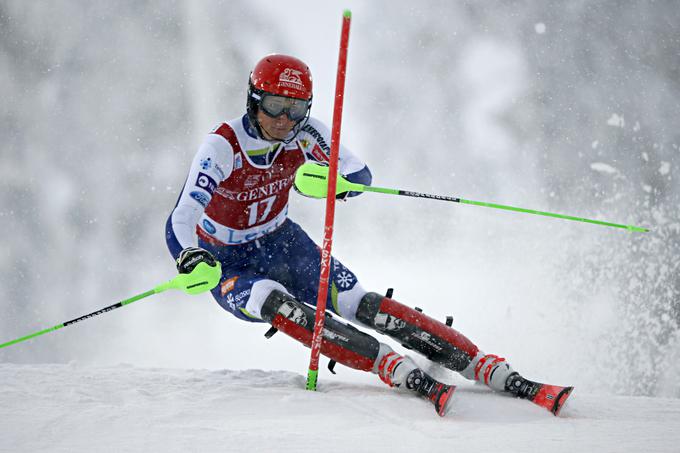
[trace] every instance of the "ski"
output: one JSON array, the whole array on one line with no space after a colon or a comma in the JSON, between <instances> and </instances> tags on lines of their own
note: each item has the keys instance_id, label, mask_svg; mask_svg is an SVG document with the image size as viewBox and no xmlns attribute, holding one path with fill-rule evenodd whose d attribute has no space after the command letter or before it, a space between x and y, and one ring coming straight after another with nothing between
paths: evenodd
<instances>
[{"instance_id":1,"label":"ski","mask_svg":"<svg viewBox=\"0 0 680 453\"><path fill-rule=\"evenodd\" d=\"M573 390L573 386L565 387L544 384L540 384L538 391L531 401L536 404L547 409L556 416L558 416L566 401Z\"/></svg>"},{"instance_id":2,"label":"ski","mask_svg":"<svg viewBox=\"0 0 680 453\"><path fill-rule=\"evenodd\" d=\"M568 398L573 390L573 386L565 387L534 382L524 378L517 373L513 373L509 377L506 385L506 389L518 397L523 399L527 399L535 404L548 410L556 416L559 414Z\"/></svg>"},{"instance_id":3,"label":"ski","mask_svg":"<svg viewBox=\"0 0 680 453\"><path fill-rule=\"evenodd\" d=\"M453 393L454 393L456 388L454 385L450 385L439 383L432 393L428 398L432 401L435 406L435 410L439 416L443 417L450 411Z\"/></svg>"}]
</instances>

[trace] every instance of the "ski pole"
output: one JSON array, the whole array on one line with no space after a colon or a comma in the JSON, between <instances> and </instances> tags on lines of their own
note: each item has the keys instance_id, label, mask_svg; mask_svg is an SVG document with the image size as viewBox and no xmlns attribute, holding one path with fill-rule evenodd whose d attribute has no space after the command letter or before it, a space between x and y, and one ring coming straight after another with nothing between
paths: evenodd
<instances>
[{"instance_id":1,"label":"ski pole","mask_svg":"<svg viewBox=\"0 0 680 453\"><path fill-rule=\"evenodd\" d=\"M369 186L349 182L340 175L337 179L337 186L336 193L349 192L374 192L387 194L439 200L492 208L569 220L605 226L625 229L632 232L648 232L647 228L630 225L626 225L603 221L524 208L478 201L468 200L461 198L394 189ZM310 163L303 164L298 170L295 179L295 185L298 190L305 195L316 198L325 198L327 193L326 181L329 177L329 170L327 166Z\"/></svg>"},{"instance_id":2,"label":"ski pole","mask_svg":"<svg viewBox=\"0 0 680 453\"><path fill-rule=\"evenodd\" d=\"M320 260L320 275L313 335L311 345L311 353L306 385L306 389L315 391L317 386L318 370L325 318L326 302L328 295L335 206L335 191L337 174L341 125L344 94L347 54L351 17L351 10L345 10L343 14L339 54L336 81L336 88L331 136L331 150L329 161L331 172L327 184L324 180L325 189L330 195L326 201L325 224L323 241Z\"/></svg>"},{"instance_id":3,"label":"ski pole","mask_svg":"<svg viewBox=\"0 0 680 453\"><path fill-rule=\"evenodd\" d=\"M191 273L187 274L179 274L174 278L150 290L88 314L63 323L16 339L5 343L0 344L0 349L12 345L25 341L79 322L124 306L145 298L149 296L163 292L169 289L181 289L186 293L192 295L208 291L215 287L219 282L221 275L221 265L218 261L215 266L210 266L206 263L202 262L197 265Z\"/></svg>"}]
</instances>

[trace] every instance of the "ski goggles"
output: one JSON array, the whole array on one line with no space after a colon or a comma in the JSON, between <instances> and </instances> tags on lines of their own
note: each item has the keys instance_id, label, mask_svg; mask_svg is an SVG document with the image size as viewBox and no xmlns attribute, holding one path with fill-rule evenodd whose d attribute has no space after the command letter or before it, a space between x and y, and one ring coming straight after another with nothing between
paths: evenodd
<instances>
[{"instance_id":1,"label":"ski goggles","mask_svg":"<svg viewBox=\"0 0 680 453\"><path fill-rule=\"evenodd\" d=\"M310 102L306 100L268 94L264 94L262 97L259 105L262 111L269 116L275 118L285 113L290 120L296 122L302 120L307 114L310 106Z\"/></svg>"}]
</instances>

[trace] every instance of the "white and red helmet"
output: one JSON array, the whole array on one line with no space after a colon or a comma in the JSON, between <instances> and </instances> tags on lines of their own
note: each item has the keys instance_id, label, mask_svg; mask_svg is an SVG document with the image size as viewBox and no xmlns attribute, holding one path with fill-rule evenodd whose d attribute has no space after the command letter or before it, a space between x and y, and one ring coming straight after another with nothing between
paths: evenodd
<instances>
[{"instance_id":1,"label":"white and red helmet","mask_svg":"<svg viewBox=\"0 0 680 453\"><path fill-rule=\"evenodd\" d=\"M295 134L303 127L308 118L313 96L311 72L306 64L295 57L277 54L273 54L264 57L256 64L250 75L247 103L247 111L251 124L256 128L258 133L262 136L257 117L257 113L264 96L269 95L286 97L305 101L307 106L306 115L298 121L294 130Z\"/></svg>"}]
</instances>

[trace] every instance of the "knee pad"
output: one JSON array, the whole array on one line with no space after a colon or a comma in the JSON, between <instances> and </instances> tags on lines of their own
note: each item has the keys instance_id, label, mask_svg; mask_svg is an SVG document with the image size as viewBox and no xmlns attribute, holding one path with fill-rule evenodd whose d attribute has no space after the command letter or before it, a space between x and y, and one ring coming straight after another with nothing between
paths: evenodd
<instances>
[{"instance_id":1,"label":"knee pad","mask_svg":"<svg viewBox=\"0 0 680 453\"><path fill-rule=\"evenodd\" d=\"M405 347L416 351L424 355L431 360L455 371L465 370L478 353L478 347L463 335L445 324L391 299L376 293L367 293L362 299L357 310L356 317L359 322L378 331L398 341Z\"/></svg>"},{"instance_id":2,"label":"knee pad","mask_svg":"<svg viewBox=\"0 0 680 453\"><path fill-rule=\"evenodd\" d=\"M327 311L322 336L321 353L333 360L349 367L365 371L372 371L380 348L379 342L374 338L349 325L340 322L334 319ZM273 290L265 301L261 309L262 318L280 331L292 337L307 346L311 347L316 312L313 308L296 300L291 296L279 290Z\"/></svg>"}]
</instances>

